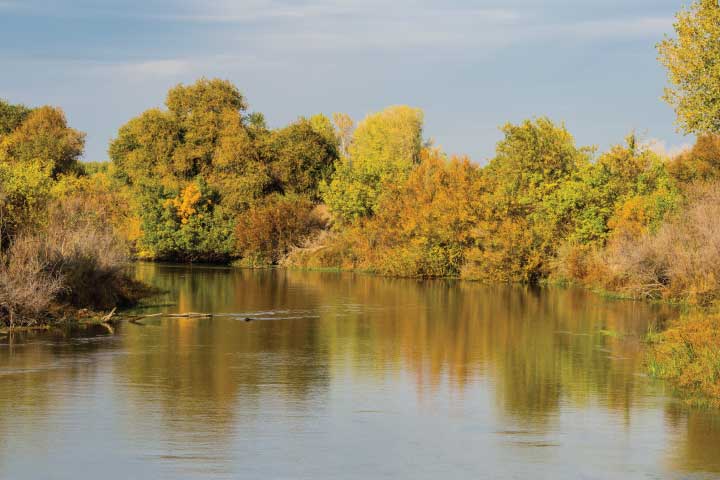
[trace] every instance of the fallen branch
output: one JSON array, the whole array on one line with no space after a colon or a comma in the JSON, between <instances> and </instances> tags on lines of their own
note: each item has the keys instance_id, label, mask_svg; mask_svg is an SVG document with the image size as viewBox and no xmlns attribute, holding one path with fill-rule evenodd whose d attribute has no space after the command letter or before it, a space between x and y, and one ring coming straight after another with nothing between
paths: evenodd
<instances>
[{"instance_id":1,"label":"fallen branch","mask_svg":"<svg viewBox=\"0 0 720 480\"><path fill-rule=\"evenodd\" d=\"M101 323L105 324L109 323L109 322L115 313L117 308L118 307L115 307L105 316L101 319Z\"/></svg>"},{"instance_id":2,"label":"fallen branch","mask_svg":"<svg viewBox=\"0 0 720 480\"><path fill-rule=\"evenodd\" d=\"M236 318L246 322L250 322L257 319L248 316L244 313L201 313L197 312L179 313L170 313L158 312L160 313L133 315L118 314L113 317L118 321L126 321L133 324L141 326L145 326L145 324L141 321L150 318L178 318L201 319L206 319L219 317L228 318Z\"/></svg>"}]
</instances>

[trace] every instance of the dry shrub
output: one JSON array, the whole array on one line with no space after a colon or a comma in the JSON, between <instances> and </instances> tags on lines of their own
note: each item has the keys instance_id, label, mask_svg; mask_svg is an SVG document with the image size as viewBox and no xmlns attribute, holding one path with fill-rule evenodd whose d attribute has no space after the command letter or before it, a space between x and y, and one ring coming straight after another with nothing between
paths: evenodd
<instances>
[{"instance_id":1,"label":"dry shrub","mask_svg":"<svg viewBox=\"0 0 720 480\"><path fill-rule=\"evenodd\" d=\"M37 237L25 236L15 240L7 255L0 263L0 323L5 323L11 326L33 324L42 320L56 297L63 289L62 277L53 268L48 260L47 243Z\"/></svg>"},{"instance_id":2,"label":"dry shrub","mask_svg":"<svg viewBox=\"0 0 720 480\"><path fill-rule=\"evenodd\" d=\"M132 303L138 285L129 278L126 270L129 258L127 243L115 233L112 227L106 220L84 206L82 198L77 197L58 204L52 209L46 240L52 249L50 260L62 277L64 286L60 299L74 306L101 309Z\"/></svg>"},{"instance_id":3,"label":"dry shrub","mask_svg":"<svg viewBox=\"0 0 720 480\"><path fill-rule=\"evenodd\" d=\"M325 227L326 222L310 200L304 197L292 195L283 196L279 195L272 195L256 205L250 208L239 217L236 228L237 245L243 260L241 264L245 266L259 266L277 264L293 249L300 246L317 231Z\"/></svg>"},{"instance_id":4,"label":"dry shrub","mask_svg":"<svg viewBox=\"0 0 720 480\"><path fill-rule=\"evenodd\" d=\"M333 231L322 230L308 238L297 247L291 249L281 262L282 266L297 268L321 270L354 270L357 265L357 260L353 250L354 243L344 234Z\"/></svg>"},{"instance_id":5,"label":"dry shrub","mask_svg":"<svg viewBox=\"0 0 720 480\"><path fill-rule=\"evenodd\" d=\"M551 264L552 277L561 281L585 281L590 277L592 265L594 264L594 257L597 253L594 251L593 246L575 243L565 243L558 248L557 256Z\"/></svg>"},{"instance_id":6,"label":"dry shrub","mask_svg":"<svg viewBox=\"0 0 720 480\"><path fill-rule=\"evenodd\" d=\"M587 271L584 277L585 282L601 285L608 290L626 294L636 298L665 298L704 306L708 306L720 298L720 221L720 183L697 185L690 191L685 208L662 224L656 233L648 233L638 236L618 234L610 241L605 251L587 258Z\"/></svg>"},{"instance_id":7,"label":"dry shrub","mask_svg":"<svg viewBox=\"0 0 720 480\"><path fill-rule=\"evenodd\" d=\"M104 309L131 304L146 292L143 286L129 277L126 270L128 252L125 243L115 235L111 226L94 212L86 207L81 197L60 201L51 207L46 227L36 231L26 232L17 237L0 263L0 320L8 324L30 325L51 317L57 306L65 305L79 308Z\"/></svg>"}]
</instances>

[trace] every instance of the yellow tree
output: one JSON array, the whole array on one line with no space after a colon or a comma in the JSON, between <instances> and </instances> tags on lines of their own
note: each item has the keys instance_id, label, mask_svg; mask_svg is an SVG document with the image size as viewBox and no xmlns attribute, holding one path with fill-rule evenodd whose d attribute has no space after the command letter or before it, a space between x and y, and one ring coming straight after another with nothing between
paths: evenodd
<instances>
[{"instance_id":1,"label":"yellow tree","mask_svg":"<svg viewBox=\"0 0 720 480\"><path fill-rule=\"evenodd\" d=\"M695 0L691 5L678 13L674 27L678 38L667 37L658 46L660 62L668 69L668 76L671 86L666 89L664 99L676 110L679 128L686 133L720 133L720 7L717 0Z\"/></svg>"},{"instance_id":2,"label":"yellow tree","mask_svg":"<svg viewBox=\"0 0 720 480\"><path fill-rule=\"evenodd\" d=\"M53 175L75 170L77 166L77 161L83 153L85 134L69 127L62 109L46 106L34 109L13 132L3 137L0 143L0 161L27 164L35 162L39 162L50 167Z\"/></svg>"},{"instance_id":3,"label":"yellow tree","mask_svg":"<svg viewBox=\"0 0 720 480\"><path fill-rule=\"evenodd\" d=\"M339 219L348 222L371 215L376 211L384 185L403 181L413 166L419 162L422 143L423 112L419 109L403 106L394 106L369 116L358 124L348 149L348 157L341 160L338 164L332 181L324 193L324 200ZM344 118L340 123L349 128Z\"/></svg>"}]
</instances>

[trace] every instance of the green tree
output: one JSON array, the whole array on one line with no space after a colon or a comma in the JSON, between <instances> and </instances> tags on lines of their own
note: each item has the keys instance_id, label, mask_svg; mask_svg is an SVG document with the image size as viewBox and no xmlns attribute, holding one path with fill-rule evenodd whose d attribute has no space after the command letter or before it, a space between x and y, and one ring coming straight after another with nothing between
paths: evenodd
<instances>
[{"instance_id":1,"label":"green tree","mask_svg":"<svg viewBox=\"0 0 720 480\"><path fill-rule=\"evenodd\" d=\"M111 143L109 149L109 155L119 175L130 183L137 183L150 177L165 178L170 176L180 177L182 172L177 171L174 167L173 159L174 153L180 142L180 129L178 124L171 115L158 109L151 109L134 118L120 128L117 136Z\"/></svg>"},{"instance_id":2,"label":"green tree","mask_svg":"<svg viewBox=\"0 0 720 480\"><path fill-rule=\"evenodd\" d=\"M196 175L209 173L212 168L212 160L223 125L228 115L242 117L248 106L243 96L231 82L217 79L202 79L189 86L179 85L169 91L166 102L169 111L179 125L182 142L177 147L173 156L174 168L183 173L186 179Z\"/></svg>"},{"instance_id":3,"label":"green tree","mask_svg":"<svg viewBox=\"0 0 720 480\"><path fill-rule=\"evenodd\" d=\"M464 271L465 277L489 280L535 282L547 275L550 269L549 262L554 256L561 237L563 223L553 218L555 212L548 208L547 200L554 197L559 189L589 163L590 149L577 147L572 136L565 127L556 125L546 117L531 121L527 120L518 125L508 124L503 127L504 138L498 143L496 156L484 170L484 180L489 193L483 201L483 213L476 232L476 248L468 254L469 262Z\"/></svg>"},{"instance_id":4,"label":"green tree","mask_svg":"<svg viewBox=\"0 0 720 480\"><path fill-rule=\"evenodd\" d=\"M45 217L47 205L50 199L53 182L50 165L36 160L25 163L10 163L0 162L0 251L8 246L17 233L41 225Z\"/></svg>"},{"instance_id":5,"label":"green tree","mask_svg":"<svg viewBox=\"0 0 720 480\"><path fill-rule=\"evenodd\" d=\"M414 165L419 162L422 140L423 114L421 110L405 106L395 106L369 116L357 126L348 150L348 156L340 161L332 181L324 190L323 198L336 216L343 221L348 222L373 213L377 207L384 184L403 180Z\"/></svg>"},{"instance_id":6,"label":"green tree","mask_svg":"<svg viewBox=\"0 0 720 480\"><path fill-rule=\"evenodd\" d=\"M677 194L664 162L660 157L646 147L639 144L635 135L631 134L626 139L626 144L613 146L609 151L601 155L596 162L583 165L573 176L543 202L549 224L555 225L555 230L561 238L573 244L603 246L610 235L612 230L613 219L627 202L634 203L640 198L652 199L654 211L648 210L642 228L657 226L667 212L673 207Z\"/></svg>"},{"instance_id":7,"label":"green tree","mask_svg":"<svg viewBox=\"0 0 720 480\"><path fill-rule=\"evenodd\" d=\"M678 38L668 37L658 45L659 59L667 69L671 87L666 89L664 98L676 110L679 127L686 133L720 133L720 7L717 0L695 0L691 5L678 13L674 27Z\"/></svg>"},{"instance_id":8,"label":"green tree","mask_svg":"<svg viewBox=\"0 0 720 480\"><path fill-rule=\"evenodd\" d=\"M182 183L199 175L211 175L215 169L213 163L224 131L228 132L226 126L239 124L243 132L246 124L245 112L247 105L244 98L237 88L228 81L202 79L191 85L178 85L169 91L166 100L167 111L153 109L145 112L122 127L110 146L109 152L119 171L132 181L153 176L174 177Z\"/></svg>"},{"instance_id":9,"label":"green tree","mask_svg":"<svg viewBox=\"0 0 720 480\"><path fill-rule=\"evenodd\" d=\"M274 131L271 136L272 156L271 168L279 191L310 196L314 200L319 198L319 184L330 179L337 159L337 145L330 121L326 123L316 117L310 120L302 119L282 129Z\"/></svg>"},{"instance_id":10,"label":"green tree","mask_svg":"<svg viewBox=\"0 0 720 480\"><path fill-rule=\"evenodd\" d=\"M69 127L62 109L48 106L44 106L36 109L27 114L26 118L10 134L3 136L0 142L0 162L14 162L27 164L39 161L50 168L54 176L77 170L79 157L83 154L85 134Z\"/></svg>"},{"instance_id":11,"label":"green tree","mask_svg":"<svg viewBox=\"0 0 720 480\"><path fill-rule=\"evenodd\" d=\"M15 130L26 118L32 110L22 105L14 105L0 99L0 137L8 134Z\"/></svg>"},{"instance_id":12,"label":"green tree","mask_svg":"<svg viewBox=\"0 0 720 480\"><path fill-rule=\"evenodd\" d=\"M261 114L253 114L251 121L247 123L232 112L227 112L224 119L224 124L219 137L213 159L213 169L206 176L209 185L221 194L222 204L232 212L240 213L275 187L269 162L271 157L269 142L270 133L267 129Z\"/></svg>"},{"instance_id":13,"label":"green tree","mask_svg":"<svg viewBox=\"0 0 720 480\"><path fill-rule=\"evenodd\" d=\"M196 262L226 262L232 257L234 249L233 222L232 218L218 203L218 194L210 189L201 178L177 190L171 190L157 184L146 184L143 188L142 226L143 236L140 241L140 256L155 259Z\"/></svg>"}]
</instances>

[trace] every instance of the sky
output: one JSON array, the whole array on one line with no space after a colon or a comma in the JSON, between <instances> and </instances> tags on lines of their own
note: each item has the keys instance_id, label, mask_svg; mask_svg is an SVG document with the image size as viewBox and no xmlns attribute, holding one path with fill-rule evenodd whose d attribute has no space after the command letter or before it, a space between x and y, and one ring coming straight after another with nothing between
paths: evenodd
<instances>
[{"instance_id":1,"label":"sky","mask_svg":"<svg viewBox=\"0 0 720 480\"><path fill-rule=\"evenodd\" d=\"M669 151L694 141L676 133L674 112L661 99L667 76L657 61L656 43L672 31L673 15L684 3L680 0L452 0L436 1L325 0L305 1L239 0L0 0L0 98L32 106L47 104L62 106L72 126L87 133L86 161L107 160L107 145L122 124L147 109L162 106L167 90L178 83L190 83L203 76L228 79L239 87L253 110L264 113L271 127L283 126L301 116L345 111L358 120L389 105L405 104L422 108L425 113L425 135L449 153L465 154L482 164L492 157L503 124L544 115L565 124L579 144L608 148L633 131Z\"/></svg>"}]
</instances>

